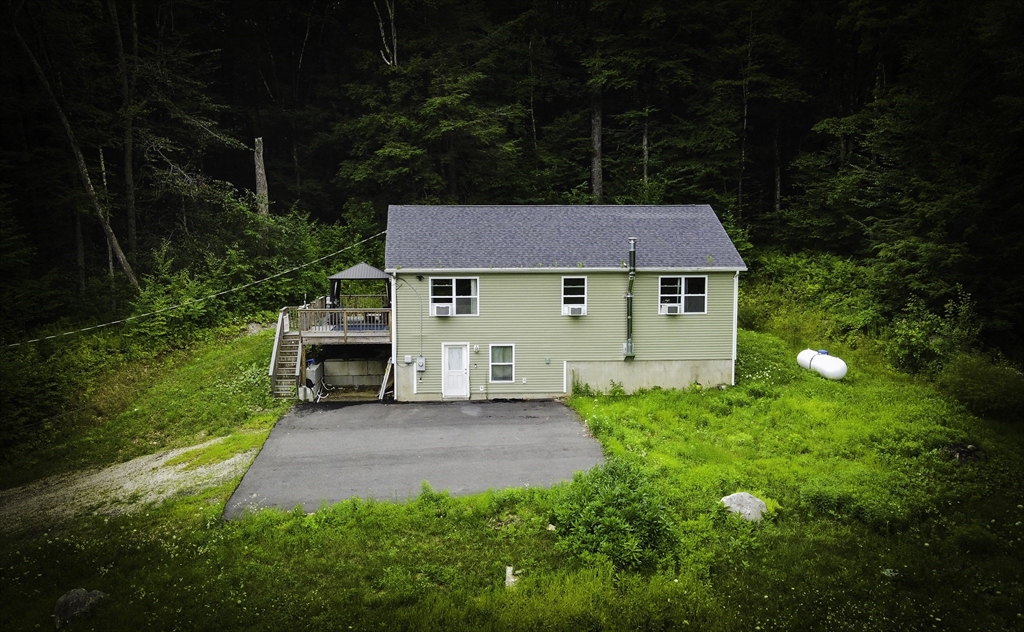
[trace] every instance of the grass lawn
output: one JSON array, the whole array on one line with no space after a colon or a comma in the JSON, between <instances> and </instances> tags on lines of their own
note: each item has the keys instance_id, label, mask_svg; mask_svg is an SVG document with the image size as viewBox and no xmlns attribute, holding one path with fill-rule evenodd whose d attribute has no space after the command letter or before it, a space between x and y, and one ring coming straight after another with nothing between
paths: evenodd
<instances>
[{"instance_id":1,"label":"grass lawn","mask_svg":"<svg viewBox=\"0 0 1024 632\"><path fill-rule=\"evenodd\" d=\"M459 499L428 489L408 504L352 500L306 514L269 510L226 524L219 516L236 482L118 518L87 517L59 528L5 537L0 547L1 628L16 630L47 626L56 599L71 588L99 589L110 596L71 629L602 630L1024 630L1024 441L1018 428L972 417L925 381L895 372L869 350L837 349L850 365L849 377L836 383L795 367L796 347L768 334L741 331L737 387L721 390L651 391L627 397L584 392L569 401L604 447L610 465L551 490L502 490ZM265 430L284 409L267 398L258 370L269 357L269 340L252 337L214 346L157 370L135 400L46 454L94 465L229 434L228 446L249 447L253 430ZM746 490L766 500L771 512L761 523L747 523L723 510L720 497ZM46 472L45 458L35 460L30 477L4 473L5 488ZM205 453L204 460L230 457L233 447ZM518 571L516 586L505 588L506 566Z\"/></svg>"}]
</instances>

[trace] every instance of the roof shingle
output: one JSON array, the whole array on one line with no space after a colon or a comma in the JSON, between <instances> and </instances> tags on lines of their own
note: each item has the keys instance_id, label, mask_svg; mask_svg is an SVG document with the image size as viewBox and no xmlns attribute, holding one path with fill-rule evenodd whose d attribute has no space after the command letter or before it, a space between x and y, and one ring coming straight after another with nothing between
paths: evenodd
<instances>
[{"instance_id":1,"label":"roof shingle","mask_svg":"<svg viewBox=\"0 0 1024 632\"><path fill-rule=\"evenodd\" d=\"M746 269L743 261L712 208L708 205L652 206L597 205L591 206L435 206L393 205L389 209L385 259L385 269L444 269L601 268L620 268L628 257L628 237L637 237L637 268L707 268Z\"/></svg>"}]
</instances>

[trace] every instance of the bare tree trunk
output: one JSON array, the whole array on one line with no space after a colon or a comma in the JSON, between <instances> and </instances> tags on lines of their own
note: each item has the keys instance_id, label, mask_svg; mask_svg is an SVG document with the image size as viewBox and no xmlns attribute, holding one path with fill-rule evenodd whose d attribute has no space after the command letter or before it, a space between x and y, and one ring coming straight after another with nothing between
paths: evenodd
<instances>
[{"instance_id":1,"label":"bare tree trunk","mask_svg":"<svg viewBox=\"0 0 1024 632\"><path fill-rule=\"evenodd\" d=\"M646 112L643 128L642 146L643 152L643 183L645 187L648 185L649 141L648 133L649 131L649 123Z\"/></svg>"},{"instance_id":2,"label":"bare tree trunk","mask_svg":"<svg viewBox=\"0 0 1024 632\"><path fill-rule=\"evenodd\" d=\"M742 127L740 140L741 146L741 155L739 169L737 204L737 219L742 218L743 204L743 184L745 173L747 132L748 128L749 94L749 76L752 65L753 31L753 16L751 11L748 39L746 67L742 69L742 100L743 110Z\"/></svg>"},{"instance_id":3,"label":"bare tree trunk","mask_svg":"<svg viewBox=\"0 0 1024 632\"><path fill-rule=\"evenodd\" d=\"M533 150L535 158L539 157L537 141L537 129L535 113L534 94L535 83L534 74L532 36L529 42L529 66L530 88L530 117L532 134Z\"/></svg>"},{"instance_id":4,"label":"bare tree trunk","mask_svg":"<svg viewBox=\"0 0 1024 632\"><path fill-rule=\"evenodd\" d=\"M392 66L398 66L397 51L397 35L395 21L395 0L383 0L389 16L390 28L390 43L387 35L382 17L374 0L373 5L378 17L379 26L383 49L380 51L382 58L387 65Z\"/></svg>"},{"instance_id":5,"label":"bare tree trunk","mask_svg":"<svg viewBox=\"0 0 1024 632\"><path fill-rule=\"evenodd\" d=\"M86 291L85 262L84 241L82 232L81 217L81 213L77 207L73 210L74 216L74 224L76 248L76 258L78 278L78 290L81 297L85 297Z\"/></svg>"},{"instance_id":6,"label":"bare tree trunk","mask_svg":"<svg viewBox=\"0 0 1024 632\"><path fill-rule=\"evenodd\" d=\"M110 291L111 295L111 312L116 311L116 293L114 269L114 261L113 252L108 242L107 245L107 253ZM103 150L103 146L99 146L99 153L102 181L105 199L108 195L108 188L107 175ZM107 221L110 221L109 205L107 205Z\"/></svg>"},{"instance_id":7,"label":"bare tree trunk","mask_svg":"<svg viewBox=\"0 0 1024 632\"><path fill-rule=\"evenodd\" d=\"M739 168L737 206L737 218L742 217L743 203L743 184L745 173L747 130L748 126L748 104L749 100L748 81L744 79L742 87L743 116L740 143L741 154Z\"/></svg>"},{"instance_id":8,"label":"bare tree trunk","mask_svg":"<svg viewBox=\"0 0 1024 632\"><path fill-rule=\"evenodd\" d=\"M136 289L140 289L138 281L131 266L106 218L95 190L92 184L84 158L78 145L69 122L61 107L41 66L16 27L17 10L15 10L11 24L11 28L19 44L28 57L38 78L46 93L64 129L71 149L76 161L83 185L107 239L131 285Z\"/></svg>"},{"instance_id":9,"label":"bare tree trunk","mask_svg":"<svg viewBox=\"0 0 1024 632\"><path fill-rule=\"evenodd\" d=\"M780 159L778 141L778 122L776 122L775 131L773 140L774 162L775 189L774 196L774 210L776 215L780 212L781 202L781 176Z\"/></svg>"},{"instance_id":10,"label":"bare tree trunk","mask_svg":"<svg viewBox=\"0 0 1024 632\"><path fill-rule=\"evenodd\" d=\"M269 200L263 153L263 138L258 136L255 140L255 148L254 155L256 186L256 194L258 214L262 218L269 218ZM260 256L266 256L267 252L265 240L261 240L258 250ZM265 231L266 226L264 223L261 227L261 232Z\"/></svg>"},{"instance_id":11,"label":"bare tree trunk","mask_svg":"<svg viewBox=\"0 0 1024 632\"><path fill-rule=\"evenodd\" d=\"M602 153L602 110L601 95L599 91L592 98L591 106L592 142L592 152L591 175L593 203L600 204L603 194Z\"/></svg>"},{"instance_id":12,"label":"bare tree trunk","mask_svg":"<svg viewBox=\"0 0 1024 632\"><path fill-rule=\"evenodd\" d=\"M134 180L134 148L133 105L137 71L138 38L137 34L135 4L131 2L132 16L132 25L133 66L130 72L125 54L116 4L116 0L108 0L108 9L112 19L122 87L122 108L125 208L128 227L128 254L133 257L137 252L136 206Z\"/></svg>"},{"instance_id":13,"label":"bare tree trunk","mask_svg":"<svg viewBox=\"0 0 1024 632\"><path fill-rule=\"evenodd\" d=\"M256 190L258 210L259 214L263 216L269 215L269 202L268 191L263 154L263 142L262 137L255 138L255 156Z\"/></svg>"},{"instance_id":14,"label":"bare tree trunk","mask_svg":"<svg viewBox=\"0 0 1024 632\"><path fill-rule=\"evenodd\" d=\"M105 196L105 199L108 195L108 188L107 175L103 148L101 145L98 149L100 162L102 183ZM113 253L109 243L107 243L107 248L109 275L111 280L111 287L113 288L114 269L113 264ZM109 206L108 204L106 216L108 223L110 219Z\"/></svg>"},{"instance_id":15,"label":"bare tree trunk","mask_svg":"<svg viewBox=\"0 0 1024 632\"><path fill-rule=\"evenodd\" d=\"M292 154L295 176L296 196L298 196L301 185L301 175L297 151L297 147L294 139L292 142Z\"/></svg>"}]
</instances>

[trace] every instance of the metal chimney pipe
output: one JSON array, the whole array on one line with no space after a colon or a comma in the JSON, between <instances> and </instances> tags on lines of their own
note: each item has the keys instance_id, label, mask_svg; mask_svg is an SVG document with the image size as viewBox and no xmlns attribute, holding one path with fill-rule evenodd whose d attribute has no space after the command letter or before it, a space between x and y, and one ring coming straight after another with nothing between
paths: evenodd
<instances>
[{"instance_id":1,"label":"metal chimney pipe","mask_svg":"<svg viewBox=\"0 0 1024 632\"><path fill-rule=\"evenodd\" d=\"M633 337L633 288L636 271L636 247L637 237L628 237L629 245L629 267L627 292L625 296L626 300L626 339L623 350L624 358L634 358Z\"/></svg>"}]
</instances>

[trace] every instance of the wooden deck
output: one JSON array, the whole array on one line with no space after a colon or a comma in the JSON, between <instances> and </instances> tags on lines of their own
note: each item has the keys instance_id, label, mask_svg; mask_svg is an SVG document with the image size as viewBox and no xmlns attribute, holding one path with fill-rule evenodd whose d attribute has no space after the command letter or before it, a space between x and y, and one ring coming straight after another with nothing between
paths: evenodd
<instances>
[{"instance_id":1,"label":"wooden deck","mask_svg":"<svg viewBox=\"0 0 1024 632\"><path fill-rule=\"evenodd\" d=\"M305 378L305 353L307 345L353 345L390 344L393 336L390 306L385 296L345 296L339 301L340 305L330 307L325 296L305 305L296 307L285 307L280 310L269 372L274 397L294 397L297 387L301 386Z\"/></svg>"},{"instance_id":2,"label":"wooden deck","mask_svg":"<svg viewBox=\"0 0 1024 632\"><path fill-rule=\"evenodd\" d=\"M391 309L382 305L382 297L343 297L348 300L339 307L327 307L322 299L305 306L286 308L286 319L284 326L285 332L298 332L303 344L390 344L392 340ZM357 301L351 299L362 299Z\"/></svg>"}]
</instances>

